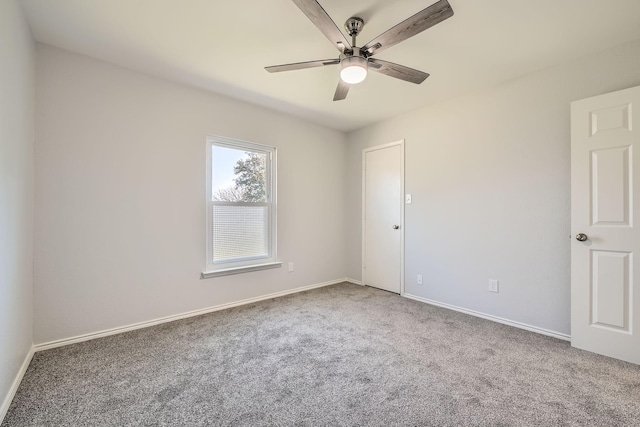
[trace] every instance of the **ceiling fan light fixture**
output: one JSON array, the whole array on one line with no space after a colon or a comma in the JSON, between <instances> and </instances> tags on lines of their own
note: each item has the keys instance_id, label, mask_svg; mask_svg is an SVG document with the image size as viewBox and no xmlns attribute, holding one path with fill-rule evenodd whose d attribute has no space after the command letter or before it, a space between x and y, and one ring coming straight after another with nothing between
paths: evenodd
<instances>
[{"instance_id":1,"label":"ceiling fan light fixture","mask_svg":"<svg viewBox=\"0 0 640 427\"><path fill-rule=\"evenodd\" d=\"M359 56L350 56L342 59L340 76L343 81L348 84L358 84L365 80L367 73L367 67L368 63L367 59Z\"/></svg>"}]
</instances>

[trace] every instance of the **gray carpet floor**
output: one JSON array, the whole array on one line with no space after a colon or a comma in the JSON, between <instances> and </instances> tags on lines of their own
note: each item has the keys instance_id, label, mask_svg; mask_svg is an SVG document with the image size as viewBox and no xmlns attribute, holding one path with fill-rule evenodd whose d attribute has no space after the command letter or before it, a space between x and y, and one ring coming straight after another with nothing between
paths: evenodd
<instances>
[{"instance_id":1,"label":"gray carpet floor","mask_svg":"<svg viewBox=\"0 0 640 427\"><path fill-rule=\"evenodd\" d=\"M406 299L380 290L344 283L223 311L36 353L2 426L227 426L288 425L527 426L640 426L640 367L571 348L566 342Z\"/></svg>"}]
</instances>

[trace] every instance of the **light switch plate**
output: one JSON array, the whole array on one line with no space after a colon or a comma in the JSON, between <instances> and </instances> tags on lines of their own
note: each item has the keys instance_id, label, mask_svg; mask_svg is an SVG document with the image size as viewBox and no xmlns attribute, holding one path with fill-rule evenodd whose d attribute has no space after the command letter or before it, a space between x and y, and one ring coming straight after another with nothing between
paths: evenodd
<instances>
[{"instance_id":1,"label":"light switch plate","mask_svg":"<svg viewBox=\"0 0 640 427\"><path fill-rule=\"evenodd\" d=\"M412 202L412 195L410 194L406 194L405 198L406 204L411 204Z\"/></svg>"}]
</instances>

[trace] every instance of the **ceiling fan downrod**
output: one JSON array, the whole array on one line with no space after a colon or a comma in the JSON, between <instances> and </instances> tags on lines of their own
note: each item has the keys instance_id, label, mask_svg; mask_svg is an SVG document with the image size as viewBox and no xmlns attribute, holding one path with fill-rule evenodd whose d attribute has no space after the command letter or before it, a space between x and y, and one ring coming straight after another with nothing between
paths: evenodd
<instances>
[{"instance_id":1,"label":"ceiling fan downrod","mask_svg":"<svg viewBox=\"0 0 640 427\"><path fill-rule=\"evenodd\" d=\"M351 17L346 21L344 26L347 32L352 38L352 46L355 47L356 45L356 37L361 31L364 25L364 20L359 17Z\"/></svg>"}]
</instances>

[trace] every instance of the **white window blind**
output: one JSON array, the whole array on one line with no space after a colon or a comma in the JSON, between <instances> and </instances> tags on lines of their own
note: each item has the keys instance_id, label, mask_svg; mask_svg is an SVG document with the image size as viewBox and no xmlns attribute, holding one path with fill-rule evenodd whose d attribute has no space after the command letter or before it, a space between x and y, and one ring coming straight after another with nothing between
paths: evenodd
<instances>
[{"instance_id":1,"label":"white window blind","mask_svg":"<svg viewBox=\"0 0 640 427\"><path fill-rule=\"evenodd\" d=\"M268 206L251 206L214 204L212 212L213 216L213 263L219 263L242 260L246 260L269 257L269 223Z\"/></svg>"}]
</instances>

